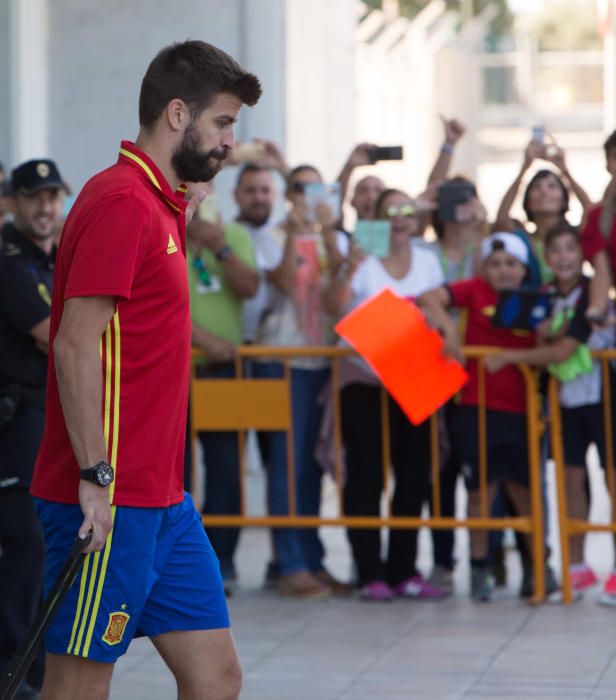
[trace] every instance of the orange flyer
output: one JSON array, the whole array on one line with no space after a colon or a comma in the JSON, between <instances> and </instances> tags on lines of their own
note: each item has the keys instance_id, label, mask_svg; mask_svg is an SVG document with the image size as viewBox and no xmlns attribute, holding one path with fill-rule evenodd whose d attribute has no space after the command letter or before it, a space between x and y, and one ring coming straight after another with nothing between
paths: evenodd
<instances>
[{"instance_id":1,"label":"orange flyer","mask_svg":"<svg viewBox=\"0 0 616 700\"><path fill-rule=\"evenodd\" d=\"M372 369L415 426L420 424L460 390L468 380L468 375L460 363L442 354L443 341L439 333L428 326L423 314L415 304L386 289L363 303L353 310L336 325L336 332L356 350Z\"/></svg>"}]
</instances>

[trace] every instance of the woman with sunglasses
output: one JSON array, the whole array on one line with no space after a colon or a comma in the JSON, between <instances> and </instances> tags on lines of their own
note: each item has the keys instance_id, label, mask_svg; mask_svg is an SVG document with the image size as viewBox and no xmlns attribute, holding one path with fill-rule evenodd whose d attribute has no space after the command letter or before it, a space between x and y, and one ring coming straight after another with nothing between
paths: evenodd
<instances>
[{"instance_id":1,"label":"woman with sunglasses","mask_svg":"<svg viewBox=\"0 0 616 700\"><path fill-rule=\"evenodd\" d=\"M415 202L401 190L386 189L376 202L376 219L388 219L391 225L389 254L383 258L364 256L353 245L349 257L329 286L326 295L327 308L338 318L362 302L388 287L403 297L414 297L443 283L443 277L437 256L425 247L410 244L418 226ZM379 516L383 486L381 415L381 388L377 379L360 358L351 358L341 370L345 384L341 390L342 428L346 457L345 514L351 516ZM443 591L424 580L415 567L418 531L391 529L386 562L381 559L381 536L379 530L349 529L348 535L359 579L360 595L364 600L387 601L397 596L415 598L443 598ZM395 516L419 516L428 497L430 476L430 444L429 421L414 427L395 401L389 398L389 426L392 462L396 484L391 510Z\"/></svg>"}]
</instances>

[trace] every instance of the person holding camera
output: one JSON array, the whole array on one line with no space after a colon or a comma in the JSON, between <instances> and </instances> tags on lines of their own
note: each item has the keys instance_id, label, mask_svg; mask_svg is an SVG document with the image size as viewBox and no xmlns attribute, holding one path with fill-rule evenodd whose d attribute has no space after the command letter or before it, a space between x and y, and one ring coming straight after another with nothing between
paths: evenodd
<instances>
[{"instance_id":1,"label":"person holding camera","mask_svg":"<svg viewBox=\"0 0 616 700\"><path fill-rule=\"evenodd\" d=\"M243 302L256 294L259 284L250 234L245 227L237 223L223 224L218 211L206 221L207 206L204 213L200 210L187 227L187 262L192 324L192 345L205 353L205 358L197 360L195 369L198 378L227 379L235 376L235 348L243 343L244 334ZM211 515L235 515L240 513L240 459L237 433L232 431L204 431L198 435L202 447L205 466L203 514ZM208 537L219 560L225 592L230 595L237 581L234 559L240 533L239 528L207 528ZM206 191L212 196L210 183L190 183L187 190L187 198L199 191ZM184 460L190 461L190 449Z\"/></svg>"},{"instance_id":2,"label":"person holding camera","mask_svg":"<svg viewBox=\"0 0 616 700\"><path fill-rule=\"evenodd\" d=\"M322 305L322 296L328 277L336 274L348 246L347 238L336 229L337 212L321 201L312 212L307 201L307 190L316 185L323 185L322 177L314 166L303 164L292 169L287 180L286 196L291 208L281 229L271 228L265 231L259 245L260 266L268 286L269 304L258 325L255 342L261 345L285 347L325 346L333 344L332 320ZM316 516L320 510L322 470L314 455L323 412L319 398L329 378L329 359L322 357L300 357L290 359L291 404L297 507L297 515ZM272 534L278 571L277 583L280 595L308 599L322 599L334 594L348 594L352 588L333 577L324 567L325 550L317 530L312 528L278 528ZM289 511L289 493L286 438L285 432L271 432L266 435L268 458L268 507L271 515L287 515ZM253 377L265 379L280 378L285 375L281 360L256 358L253 367Z\"/></svg>"},{"instance_id":3,"label":"person holding camera","mask_svg":"<svg viewBox=\"0 0 616 700\"><path fill-rule=\"evenodd\" d=\"M369 173L356 182L350 203L356 213L358 220L373 220L375 216L375 207L376 201L381 193L385 188L385 183L377 176ZM341 190L341 202L345 201L352 175L356 168L366 166L373 165L377 162L379 154L379 148L373 144L367 143L360 143L355 146L344 164L338 177ZM394 153L388 155L398 155Z\"/></svg>"},{"instance_id":4,"label":"person holding camera","mask_svg":"<svg viewBox=\"0 0 616 700\"><path fill-rule=\"evenodd\" d=\"M567 219L570 191L576 196L583 208L583 221L590 216L592 203L586 192L571 174L566 162L564 150L553 143L547 145L535 138L526 146L521 170L505 194L498 210L494 230L514 232L524 240L529 252L529 273L524 285L536 287L553 281L553 275L545 261L544 253L546 233L554 226ZM600 246L586 251L586 258L596 271L590 286L590 300L586 313L590 321L600 322L604 319L607 308L608 293L611 283L610 267L607 255ZM526 173L537 159L548 161L556 167L558 172L544 168L537 171L529 181L524 192L522 205L528 221L536 228L530 236L525 225L511 217L510 212Z\"/></svg>"},{"instance_id":5,"label":"person holding camera","mask_svg":"<svg viewBox=\"0 0 616 700\"><path fill-rule=\"evenodd\" d=\"M53 239L62 215L62 194L66 186L55 163L49 159L27 161L13 170L7 200L15 220L3 226L0 253L0 411L0 592L0 670L8 663L27 633L41 600L43 580L44 547L42 531L28 490L44 426L44 412L50 309L56 248ZM18 698L36 697L34 689L26 684L18 694ZM34 687L40 684L38 662L31 671L30 678Z\"/></svg>"},{"instance_id":6,"label":"person holding camera","mask_svg":"<svg viewBox=\"0 0 616 700\"><path fill-rule=\"evenodd\" d=\"M443 284L443 276L436 255L424 247L410 245L419 225L417 204L406 193L396 189L386 189L376 203L376 219L390 221L390 241L388 254L381 258L371 254L365 256L352 244L348 258L331 281L325 296L327 308L334 317L339 318L388 287L402 297L414 297ZM345 452L346 482L344 490L344 511L347 516L365 517L379 515L383 486L381 412L381 388L375 374L358 358L351 358L341 366L341 425ZM395 597L437 599L444 597L445 592L424 579L416 567L418 530L392 528L390 532L387 559L382 559L381 531L350 528L347 533L357 571L361 600L385 602ZM397 403L389 396L389 423L392 467L396 479L391 511L395 516L418 517L429 496L430 466L430 431L429 420L417 426L412 425Z\"/></svg>"}]
</instances>

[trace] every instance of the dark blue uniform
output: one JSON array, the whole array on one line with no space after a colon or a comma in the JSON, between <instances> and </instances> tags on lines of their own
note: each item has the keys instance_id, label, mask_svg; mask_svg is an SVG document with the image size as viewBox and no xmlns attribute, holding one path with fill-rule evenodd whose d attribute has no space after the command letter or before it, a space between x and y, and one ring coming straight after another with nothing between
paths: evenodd
<instances>
[{"instance_id":1,"label":"dark blue uniform","mask_svg":"<svg viewBox=\"0 0 616 700\"><path fill-rule=\"evenodd\" d=\"M0 541L2 552L0 559L0 671L9 660L23 639L40 603L43 577L44 549L41 528L28 490L44 426L44 398L47 368L47 354L39 348L30 332L34 326L49 317L53 278L55 251L49 256L22 234L10 223L3 228L0 250Z\"/></svg>"}]
</instances>

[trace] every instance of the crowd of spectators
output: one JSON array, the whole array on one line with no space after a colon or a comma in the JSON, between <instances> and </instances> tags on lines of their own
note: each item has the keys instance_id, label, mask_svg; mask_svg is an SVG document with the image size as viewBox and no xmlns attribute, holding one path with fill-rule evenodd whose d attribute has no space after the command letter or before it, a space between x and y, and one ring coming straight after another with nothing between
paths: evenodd
<instances>
[{"instance_id":1,"label":"crowd of spectators","mask_svg":"<svg viewBox=\"0 0 616 700\"><path fill-rule=\"evenodd\" d=\"M477 432L478 362L464 360L463 345L491 345L502 350L486 360L486 385L489 497L493 515L525 515L530 511L524 381L515 363L526 362L559 378L569 505L571 514L586 519L589 511L586 465L586 448L595 442L605 465L605 439L601 409L601 374L588 349L615 347L609 292L616 269L616 132L604 143L608 170L612 178L602 202L594 204L570 171L560 146L532 139L524 151L520 172L504 195L495 222L491 222L474 182L451 173L454 151L466 128L456 119L443 119L444 138L423 193L409 193L375 174L375 144L357 144L329 189L354 209L357 221L352 231L341 207L325 195L329 188L315 163L289 167L279 147L265 140L241 145L227 160L238 168L233 195L238 208L234 220L222 220L213 186L190 182L187 195L204 188L209 194L187 230L187 260L193 324L193 345L204 353L195 367L198 377L225 378L235 376L237 347L247 344L297 348L343 344L334 331L335 323L358 305L386 288L417 303L433 326L441 330L448 354L465 362L470 379L461 394L442 408L441 514L454 516L456 487L462 478L468 492L468 515L480 514ZM352 582L339 581L324 567L325 549L317 528L274 529L265 583L287 596L315 599L358 592L363 600L386 601L396 597L441 599L452 593L455 566L453 531L433 531L434 568L428 578L417 569L417 530L391 529L385 549L380 529L348 529L354 566ZM346 515L376 516L380 511L383 490L381 404L379 379L362 359L352 356L341 363L339 382L345 472L343 502ZM324 469L316 455L323 421L332 419L323 400L332 379L327 358L310 356L291 359L292 435L298 515L315 516L320 512ZM390 396L388 413L394 485L392 515L418 517L431 499L429 422L414 426ZM229 516L240 512L239 451L235 432L200 432L203 463L202 513ZM288 514L287 435L276 431L257 434L259 453L266 473L268 513L274 516ZM548 318L533 331L495 325L492 318L503 290L539 290L549 293ZM477 601L492 601L502 555L502 538L475 530L471 536L471 596ZM226 527L208 529L229 595L238 583L235 556L240 530ZM578 592L598 581L585 561L582 535L573 538L571 577ZM254 378L281 378L285 370L279 357L253 359L243 370ZM526 537L516 538L524 572L521 595L532 595L532 562ZM0 222L9 222L16 208L10 187L0 199ZM604 584L601 602L616 606L616 572ZM186 443L186 488L193 471L189 425ZM575 196L583 212L581 221L571 221L568 202ZM522 187L525 222L510 215ZM275 203L284 195L287 212L279 219ZM548 592L558 585L546 564ZM358 235L361 228L371 232L372 248ZM592 264L593 276L583 273L584 260ZM58 215L55 228L60 237L62 217Z\"/></svg>"}]
</instances>

